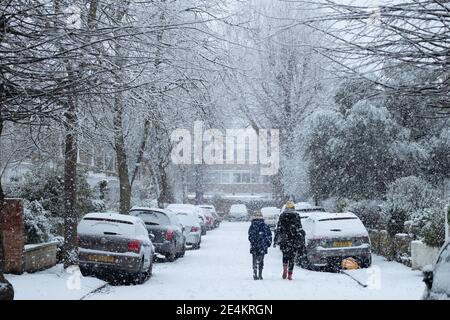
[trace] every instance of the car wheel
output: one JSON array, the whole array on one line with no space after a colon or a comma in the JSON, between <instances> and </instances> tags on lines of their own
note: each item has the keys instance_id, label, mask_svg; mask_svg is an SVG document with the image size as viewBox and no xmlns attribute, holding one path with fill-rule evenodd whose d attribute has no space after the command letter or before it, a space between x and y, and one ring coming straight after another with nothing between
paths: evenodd
<instances>
[{"instance_id":1,"label":"car wheel","mask_svg":"<svg viewBox=\"0 0 450 320\"><path fill-rule=\"evenodd\" d=\"M180 257L180 258L185 256L186 249L185 245L183 245L181 250L179 254L178 253L178 257Z\"/></svg>"},{"instance_id":2,"label":"car wheel","mask_svg":"<svg viewBox=\"0 0 450 320\"><path fill-rule=\"evenodd\" d=\"M369 268L371 266L372 262L372 261L371 257L367 258L362 258L360 259L361 263L361 267L364 268Z\"/></svg>"},{"instance_id":3,"label":"car wheel","mask_svg":"<svg viewBox=\"0 0 450 320\"><path fill-rule=\"evenodd\" d=\"M174 253L170 253L166 255L165 254L166 261L171 262L175 261L176 259L176 255Z\"/></svg>"},{"instance_id":4,"label":"car wheel","mask_svg":"<svg viewBox=\"0 0 450 320\"><path fill-rule=\"evenodd\" d=\"M142 284L144 283L146 279L146 275L144 269L144 259L142 259L139 270L136 274L135 276L134 283L138 285Z\"/></svg>"},{"instance_id":5,"label":"car wheel","mask_svg":"<svg viewBox=\"0 0 450 320\"><path fill-rule=\"evenodd\" d=\"M83 277L84 276L89 276L91 275L91 271L90 273L89 269L83 267L79 267L80 271Z\"/></svg>"},{"instance_id":6,"label":"car wheel","mask_svg":"<svg viewBox=\"0 0 450 320\"><path fill-rule=\"evenodd\" d=\"M153 262L151 262L148 269L146 273L146 279L147 279L151 278L152 274L153 266Z\"/></svg>"}]
</instances>

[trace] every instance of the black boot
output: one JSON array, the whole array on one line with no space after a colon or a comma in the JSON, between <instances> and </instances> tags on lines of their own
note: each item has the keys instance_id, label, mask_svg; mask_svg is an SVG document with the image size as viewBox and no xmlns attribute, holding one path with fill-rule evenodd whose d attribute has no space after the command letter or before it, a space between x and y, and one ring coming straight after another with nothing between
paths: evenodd
<instances>
[{"instance_id":1,"label":"black boot","mask_svg":"<svg viewBox=\"0 0 450 320\"><path fill-rule=\"evenodd\" d=\"M259 280L263 280L262 274L262 270L264 269L260 268L259 271L259 275L258 276Z\"/></svg>"},{"instance_id":2,"label":"black boot","mask_svg":"<svg viewBox=\"0 0 450 320\"><path fill-rule=\"evenodd\" d=\"M253 278L254 280L258 280L259 279L257 274L257 270L255 268L253 271Z\"/></svg>"}]
</instances>

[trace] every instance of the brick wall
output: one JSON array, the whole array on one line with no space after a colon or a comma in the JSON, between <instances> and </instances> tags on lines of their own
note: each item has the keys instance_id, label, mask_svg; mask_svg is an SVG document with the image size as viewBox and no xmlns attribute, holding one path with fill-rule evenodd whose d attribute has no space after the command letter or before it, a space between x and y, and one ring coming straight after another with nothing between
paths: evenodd
<instances>
[{"instance_id":1,"label":"brick wall","mask_svg":"<svg viewBox=\"0 0 450 320\"><path fill-rule=\"evenodd\" d=\"M31 245L26 245L24 252L24 272L34 272L46 269L56 265L57 243L53 242L46 243Z\"/></svg>"},{"instance_id":2,"label":"brick wall","mask_svg":"<svg viewBox=\"0 0 450 320\"><path fill-rule=\"evenodd\" d=\"M23 263L24 231L23 205L21 199L6 199L2 214L3 219L0 223L0 228L3 232L3 242L5 262L5 273L14 273L21 274L23 271Z\"/></svg>"}]
</instances>

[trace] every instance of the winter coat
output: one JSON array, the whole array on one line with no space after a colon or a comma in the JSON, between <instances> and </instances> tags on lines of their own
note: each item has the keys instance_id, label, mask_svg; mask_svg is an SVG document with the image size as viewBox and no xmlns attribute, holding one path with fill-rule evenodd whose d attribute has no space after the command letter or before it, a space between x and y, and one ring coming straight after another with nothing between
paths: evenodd
<instances>
[{"instance_id":1,"label":"winter coat","mask_svg":"<svg viewBox=\"0 0 450 320\"><path fill-rule=\"evenodd\" d=\"M281 250L285 253L295 253L299 252L302 253L305 249L305 234L303 230L301 221L300 216L295 210L286 209L280 215L276 230L274 243L279 244Z\"/></svg>"},{"instance_id":2,"label":"winter coat","mask_svg":"<svg viewBox=\"0 0 450 320\"><path fill-rule=\"evenodd\" d=\"M272 242L272 234L269 226L265 223L263 219L253 219L250 227L248 231L248 238L250 242L250 254L267 254L267 249L271 246Z\"/></svg>"}]
</instances>

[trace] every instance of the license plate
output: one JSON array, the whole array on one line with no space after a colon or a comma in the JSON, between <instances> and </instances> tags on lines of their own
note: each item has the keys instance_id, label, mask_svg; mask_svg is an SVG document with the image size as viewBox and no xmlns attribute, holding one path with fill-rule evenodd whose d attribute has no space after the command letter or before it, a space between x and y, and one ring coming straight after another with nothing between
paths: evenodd
<instances>
[{"instance_id":1,"label":"license plate","mask_svg":"<svg viewBox=\"0 0 450 320\"><path fill-rule=\"evenodd\" d=\"M116 262L116 258L112 256L107 256L93 255L89 255L88 258L88 260L95 262L111 263L115 263Z\"/></svg>"},{"instance_id":2,"label":"license plate","mask_svg":"<svg viewBox=\"0 0 450 320\"><path fill-rule=\"evenodd\" d=\"M337 241L333 242L333 247L351 247L352 245L352 241Z\"/></svg>"}]
</instances>

